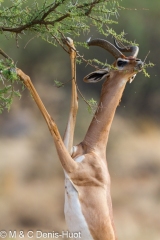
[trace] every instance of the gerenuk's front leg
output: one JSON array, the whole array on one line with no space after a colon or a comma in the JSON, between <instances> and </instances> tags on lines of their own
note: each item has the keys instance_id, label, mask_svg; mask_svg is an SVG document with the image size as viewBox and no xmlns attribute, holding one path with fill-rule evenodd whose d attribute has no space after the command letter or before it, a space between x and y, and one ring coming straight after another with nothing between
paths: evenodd
<instances>
[{"instance_id":1,"label":"gerenuk's front leg","mask_svg":"<svg viewBox=\"0 0 160 240\"><path fill-rule=\"evenodd\" d=\"M34 86L29 76L26 75L22 70L18 69L17 70L17 74L23 82L24 84L28 89L36 103L44 118L47 124L51 134L53 136L57 152L59 156L62 166L67 173L72 172L77 166L76 162L72 159L69 153L64 144L60 134L58 128L56 124L46 109Z\"/></svg>"},{"instance_id":2,"label":"gerenuk's front leg","mask_svg":"<svg viewBox=\"0 0 160 240\"><path fill-rule=\"evenodd\" d=\"M71 68L72 84L72 88L71 103L69 116L67 125L66 130L64 136L64 143L70 154L73 146L74 131L75 129L76 118L78 109L78 99L77 95L76 78L76 50L72 39L68 38L66 38L65 40L64 38L64 43L68 46L69 50L70 57L71 63Z\"/></svg>"}]
</instances>

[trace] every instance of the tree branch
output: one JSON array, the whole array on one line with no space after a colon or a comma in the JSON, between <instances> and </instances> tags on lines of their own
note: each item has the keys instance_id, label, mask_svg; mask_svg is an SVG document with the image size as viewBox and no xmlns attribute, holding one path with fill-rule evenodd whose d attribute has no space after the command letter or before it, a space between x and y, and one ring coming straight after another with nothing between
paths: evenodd
<instances>
[{"instance_id":1,"label":"tree branch","mask_svg":"<svg viewBox=\"0 0 160 240\"><path fill-rule=\"evenodd\" d=\"M60 2L54 5L53 7L49 8L49 10L43 14L45 15L42 16L42 20L43 20L52 12L61 4L67 0L63 0L60 4ZM49 5L51 6L54 4ZM48 5L47 9L49 7Z\"/></svg>"},{"instance_id":2,"label":"tree branch","mask_svg":"<svg viewBox=\"0 0 160 240\"><path fill-rule=\"evenodd\" d=\"M15 27L8 27L2 26L1 25L0 30L6 32L10 32L18 34L22 33L24 31L34 27L36 25L50 25L54 26L54 24L58 22L62 22L65 19L70 17L71 15L71 13L66 13L60 17L52 21L45 21L45 20L50 14L54 12L56 8L65 2L67 0L63 0L60 4L60 2L56 4L52 4L48 6L43 10L44 14L42 15L40 19L36 19L41 15L42 11L38 13L38 15L31 21L21 26ZM76 6L77 9L86 9L83 16L88 16L92 13L91 12L96 5L103 2L103 0L94 0L94 1L90 3L86 3L79 5ZM44 11L47 9L48 9L46 12ZM111 1L109 0L106 2Z\"/></svg>"},{"instance_id":3,"label":"tree branch","mask_svg":"<svg viewBox=\"0 0 160 240\"><path fill-rule=\"evenodd\" d=\"M7 59L12 61L13 63L13 61L1 48L0 50L0 54Z\"/></svg>"}]
</instances>

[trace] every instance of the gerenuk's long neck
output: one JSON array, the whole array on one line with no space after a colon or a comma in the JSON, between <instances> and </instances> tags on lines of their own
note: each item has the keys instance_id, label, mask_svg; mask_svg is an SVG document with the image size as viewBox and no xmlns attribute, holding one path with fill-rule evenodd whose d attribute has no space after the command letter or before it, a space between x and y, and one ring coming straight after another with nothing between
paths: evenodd
<instances>
[{"instance_id":1,"label":"gerenuk's long neck","mask_svg":"<svg viewBox=\"0 0 160 240\"><path fill-rule=\"evenodd\" d=\"M111 72L111 74L109 78L104 82L101 93L100 100L97 110L90 125L83 142L83 144L87 145L89 148L91 147L101 152L102 154L106 152L106 147L108 139L110 129L115 113L117 107L121 99L127 80L125 74L121 74L117 71L113 71L115 72Z\"/></svg>"}]
</instances>

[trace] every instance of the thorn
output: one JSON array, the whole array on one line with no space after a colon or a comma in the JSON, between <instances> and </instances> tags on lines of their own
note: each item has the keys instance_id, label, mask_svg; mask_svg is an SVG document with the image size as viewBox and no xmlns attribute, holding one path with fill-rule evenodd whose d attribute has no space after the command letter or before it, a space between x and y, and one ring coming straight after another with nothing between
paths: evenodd
<instances>
[{"instance_id":1,"label":"thorn","mask_svg":"<svg viewBox=\"0 0 160 240\"><path fill-rule=\"evenodd\" d=\"M91 37L85 42L88 43L89 43L91 39Z\"/></svg>"}]
</instances>

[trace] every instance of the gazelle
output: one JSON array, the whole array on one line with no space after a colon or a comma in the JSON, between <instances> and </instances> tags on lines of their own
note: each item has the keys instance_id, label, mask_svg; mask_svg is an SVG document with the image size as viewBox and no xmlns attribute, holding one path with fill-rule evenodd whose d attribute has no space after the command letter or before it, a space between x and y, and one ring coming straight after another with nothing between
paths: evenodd
<instances>
[{"instance_id":1,"label":"gazelle","mask_svg":"<svg viewBox=\"0 0 160 240\"><path fill-rule=\"evenodd\" d=\"M108 68L96 71L91 73L84 78L84 81L90 83L99 81L103 79L105 80L102 87L99 105L83 141L76 146L72 146L77 111L78 107L76 85L76 68L75 66L76 52L73 41L69 38L66 38L65 41L68 47L71 60L72 78L72 91L71 108L67 127L63 141L61 137L56 124L48 113L36 91L29 77L17 68L17 74L29 90L43 115L46 121L55 143L59 158L63 168L65 176L65 218L70 232L75 233L80 233L80 239L85 240L115 240L116 236L114 227L112 211L112 204L110 190L110 176L108 170L106 158L106 147L111 126L115 113L117 107L120 101L127 82L132 80L138 72L142 70L143 66L143 62L137 58L138 51L138 47L134 47L120 48L115 41L115 46L105 40L97 39L88 42L88 46L98 46L103 48L112 54L115 58L114 69L109 70ZM131 52L131 56L127 57L121 52Z\"/></svg>"}]
</instances>

